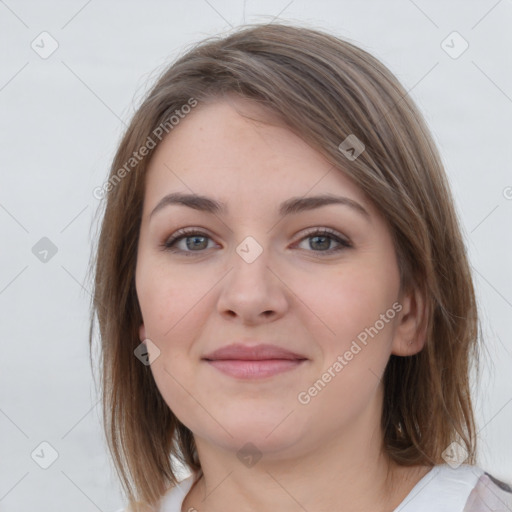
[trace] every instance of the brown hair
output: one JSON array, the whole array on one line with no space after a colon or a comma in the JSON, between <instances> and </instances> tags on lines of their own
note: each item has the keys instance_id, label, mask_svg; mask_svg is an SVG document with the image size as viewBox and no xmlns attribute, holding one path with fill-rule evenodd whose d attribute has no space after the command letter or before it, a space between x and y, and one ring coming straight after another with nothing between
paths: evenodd
<instances>
[{"instance_id":1,"label":"brown hair","mask_svg":"<svg viewBox=\"0 0 512 512\"><path fill-rule=\"evenodd\" d=\"M349 42L320 31L278 23L242 27L226 37L211 37L195 45L164 71L137 110L120 143L112 163L101 230L94 260L95 270L90 335L91 348L95 313L100 327L101 369L104 429L115 465L131 504L139 499L146 504L155 504L169 487L177 483L175 458L195 472L201 471L192 433L173 414L158 391L150 369L134 357L134 350L140 343L137 332L142 319L135 288L136 257L144 194L145 173L154 149L119 177L119 170L146 144L163 124L170 133L169 117L191 100L212 101L228 93L252 99L277 114L287 126L326 157L341 172L345 172L367 194L388 222L395 244L402 289L416 288L422 292L428 309L425 321L426 343L421 352L409 357L391 356L384 375L384 396L382 424L386 454L400 465L443 463L442 452L455 440L468 450L467 463L476 463L476 437L469 383L471 364L478 362L477 342L480 332L472 279L461 231L440 157L426 125L413 101L392 73L372 55ZM351 134L366 146L357 159L350 159L337 147Z\"/></svg>"}]
</instances>

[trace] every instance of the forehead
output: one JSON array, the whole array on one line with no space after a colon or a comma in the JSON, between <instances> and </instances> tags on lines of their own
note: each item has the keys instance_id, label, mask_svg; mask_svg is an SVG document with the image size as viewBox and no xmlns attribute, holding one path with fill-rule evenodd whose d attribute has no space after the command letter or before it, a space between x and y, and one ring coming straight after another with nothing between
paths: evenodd
<instances>
[{"instance_id":1,"label":"forehead","mask_svg":"<svg viewBox=\"0 0 512 512\"><path fill-rule=\"evenodd\" d=\"M357 185L339 169L335 168L319 153L281 123L276 116L251 101L238 99L221 100L199 105L178 124L163 140L155 151L147 170L146 181L145 214L164 195L170 192L194 193L211 196L225 203L241 202L248 205L258 199L263 208L292 196L302 196L325 193L338 193L363 203L367 209L371 209L369 202Z\"/></svg>"}]
</instances>

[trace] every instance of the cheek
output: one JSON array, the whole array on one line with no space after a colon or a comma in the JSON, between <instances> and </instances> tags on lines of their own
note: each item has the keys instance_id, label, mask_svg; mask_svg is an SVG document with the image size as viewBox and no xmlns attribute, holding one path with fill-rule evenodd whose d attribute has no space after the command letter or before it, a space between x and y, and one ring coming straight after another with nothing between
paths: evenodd
<instances>
[{"instance_id":1,"label":"cheek","mask_svg":"<svg viewBox=\"0 0 512 512\"><path fill-rule=\"evenodd\" d=\"M359 414L374 401L385 368L390 356L395 322L396 312L392 307L398 290L392 271L384 272L379 266L372 269L370 265L348 266L321 279L308 278L301 289L305 295L300 297L316 315L310 314L310 329L322 353L314 372L315 376L302 391L312 399L307 411L313 415L324 415L328 410L334 424L344 423ZM316 314L322 319L322 328L313 330L313 324L317 324Z\"/></svg>"},{"instance_id":2,"label":"cheek","mask_svg":"<svg viewBox=\"0 0 512 512\"><path fill-rule=\"evenodd\" d=\"M398 289L393 281L386 276L380 276L367 268L363 269L351 267L322 278L316 276L311 279L302 287L307 299L307 303L312 305L311 309L319 314L334 331L336 327L350 328L350 326L356 326L361 329L367 326L368 322L374 323L392 304L394 299L397 295Z\"/></svg>"},{"instance_id":3,"label":"cheek","mask_svg":"<svg viewBox=\"0 0 512 512\"><path fill-rule=\"evenodd\" d=\"M183 424L189 428L195 428L198 422L198 418L204 420L195 397L199 396L193 385L194 381L195 373L185 350L180 349L179 345L172 345L164 346L159 357L151 364L150 368L156 385L159 391L161 396L169 408Z\"/></svg>"},{"instance_id":4,"label":"cheek","mask_svg":"<svg viewBox=\"0 0 512 512\"><path fill-rule=\"evenodd\" d=\"M140 262L140 266L137 270L137 294L147 335L166 345L166 339L176 337L175 333L187 325L187 321L192 317L196 317L203 301L212 284L193 275L187 277L188 273L180 272L148 259Z\"/></svg>"},{"instance_id":5,"label":"cheek","mask_svg":"<svg viewBox=\"0 0 512 512\"><path fill-rule=\"evenodd\" d=\"M137 293L147 337L157 346L160 352L150 367L155 383L168 407L188 426L189 418L194 416L197 404L191 397L195 378L194 365L194 344L202 317L213 306L208 300L207 292L213 285L207 281L173 271L154 261L140 259L140 266L137 270Z\"/></svg>"},{"instance_id":6,"label":"cheek","mask_svg":"<svg viewBox=\"0 0 512 512\"><path fill-rule=\"evenodd\" d=\"M167 402L172 409L185 400L188 407L193 404L188 403L189 396L183 390L179 383L190 389L195 377L195 366L200 356L200 347L195 343L204 323L215 306L212 301L211 291L219 277L215 276L199 275L191 270L181 271L148 258L140 260L140 267L137 273L137 293L144 323L146 335L158 347L160 354L150 366L157 385L166 401L172 399L173 403Z\"/></svg>"}]
</instances>

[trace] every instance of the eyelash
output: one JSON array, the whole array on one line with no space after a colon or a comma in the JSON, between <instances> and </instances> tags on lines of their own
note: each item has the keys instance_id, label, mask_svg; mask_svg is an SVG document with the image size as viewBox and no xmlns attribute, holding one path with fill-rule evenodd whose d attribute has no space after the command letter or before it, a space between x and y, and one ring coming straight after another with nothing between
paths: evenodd
<instances>
[{"instance_id":1,"label":"eyelash","mask_svg":"<svg viewBox=\"0 0 512 512\"><path fill-rule=\"evenodd\" d=\"M163 243L160 246L162 250L177 253L181 253L188 257L197 254L205 253L208 249L197 251L184 251L173 247L176 243L182 239L194 236L199 236L211 239L208 234L193 228L182 228ZM305 234L299 241L316 236L327 236L340 244L337 248L331 249L324 251L307 251L318 253L321 255L330 255L344 250L345 249L353 247L351 243L344 239L335 231L328 228L316 229L318 228L314 228Z\"/></svg>"}]
</instances>

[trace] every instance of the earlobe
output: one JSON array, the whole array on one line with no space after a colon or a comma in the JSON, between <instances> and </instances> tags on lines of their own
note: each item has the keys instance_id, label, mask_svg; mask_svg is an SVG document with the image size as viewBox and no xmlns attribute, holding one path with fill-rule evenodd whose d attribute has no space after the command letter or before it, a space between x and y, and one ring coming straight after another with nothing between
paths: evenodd
<instances>
[{"instance_id":1,"label":"earlobe","mask_svg":"<svg viewBox=\"0 0 512 512\"><path fill-rule=\"evenodd\" d=\"M423 295L417 288L405 294L400 302L402 309L398 315L392 347L392 354L400 356L411 356L421 351L425 345L426 339L426 324L427 314L425 302Z\"/></svg>"}]
</instances>

